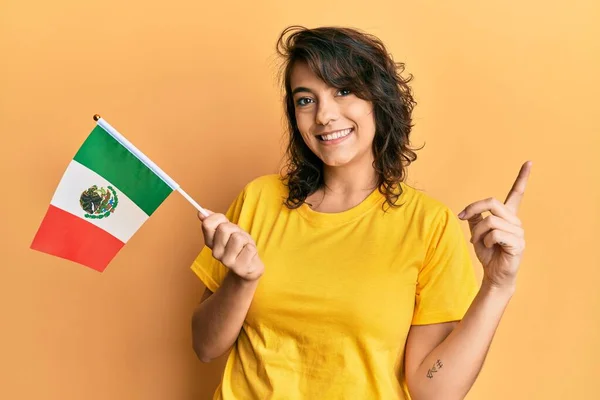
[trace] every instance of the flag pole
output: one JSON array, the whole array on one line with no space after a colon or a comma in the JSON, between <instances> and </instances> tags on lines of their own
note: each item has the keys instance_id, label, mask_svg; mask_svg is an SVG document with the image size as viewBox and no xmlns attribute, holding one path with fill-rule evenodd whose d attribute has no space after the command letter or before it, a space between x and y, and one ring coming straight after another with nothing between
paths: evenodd
<instances>
[{"instance_id":1,"label":"flag pole","mask_svg":"<svg viewBox=\"0 0 600 400\"><path fill-rule=\"evenodd\" d=\"M204 217L208 217L208 212L204 209L195 201L180 187L177 190L180 194L192 204Z\"/></svg>"},{"instance_id":2,"label":"flag pole","mask_svg":"<svg viewBox=\"0 0 600 400\"><path fill-rule=\"evenodd\" d=\"M126 148L135 156L169 185L173 189L177 191L197 209L202 215L206 217L210 214L195 201L169 176L131 143L114 128L107 123L99 114L95 114L93 118L101 127Z\"/></svg>"}]
</instances>

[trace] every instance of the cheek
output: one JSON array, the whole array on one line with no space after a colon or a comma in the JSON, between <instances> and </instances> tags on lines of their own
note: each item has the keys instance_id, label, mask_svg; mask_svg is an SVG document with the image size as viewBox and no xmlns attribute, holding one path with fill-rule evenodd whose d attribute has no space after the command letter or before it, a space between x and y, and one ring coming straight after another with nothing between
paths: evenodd
<instances>
[{"instance_id":1,"label":"cheek","mask_svg":"<svg viewBox=\"0 0 600 400\"><path fill-rule=\"evenodd\" d=\"M370 136L374 136L376 127L373 113L373 109L362 109L357 111L355 119L356 123L358 123L360 128L362 132Z\"/></svg>"},{"instance_id":2,"label":"cheek","mask_svg":"<svg viewBox=\"0 0 600 400\"><path fill-rule=\"evenodd\" d=\"M369 103L360 101L350 104L346 110L346 115L362 125L367 126L374 126L374 112L373 108Z\"/></svg>"},{"instance_id":3,"label":"cheek","mask_svg":"<svg viewBox=\"0 0 600 400\"><path fill-rule=\"evenodd\" d=\"M295 114L296 120L296 124L302 136L305 140L310 136L309 132L312 124L312 120L310 115L306 112L297 113Z\"/></svg>"}]
</instances>

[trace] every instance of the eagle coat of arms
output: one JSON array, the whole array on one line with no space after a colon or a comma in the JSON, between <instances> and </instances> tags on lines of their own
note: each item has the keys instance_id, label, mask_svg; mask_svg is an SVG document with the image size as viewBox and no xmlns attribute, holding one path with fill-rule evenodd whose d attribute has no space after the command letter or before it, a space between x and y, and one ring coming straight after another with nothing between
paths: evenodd
<instances>
[{"instance_id":1,"label":"eagle coat of arms","mask_svg":"<svg viewBox=\"0 0 600 400\"><path fill-rule=\"evenodd\" d=\"M85 217L92 219L101 219L110 216L115 210L118 204L118 197L116 192L112 186L105 188L94 185L82 192L79 200L81 208L86 212Z\"/></svg>"}]
</instances>

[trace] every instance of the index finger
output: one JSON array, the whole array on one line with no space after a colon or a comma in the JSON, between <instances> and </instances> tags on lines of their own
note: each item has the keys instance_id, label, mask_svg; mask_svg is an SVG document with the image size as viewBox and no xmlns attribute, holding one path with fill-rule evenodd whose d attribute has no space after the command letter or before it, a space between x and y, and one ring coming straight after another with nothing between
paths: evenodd
<instances>
[{"instance_id":1,"label":"index finger","mask_svg":"<svg viewBox=\"0 0 600 400\"><path fill-rule=\"evenodd\" d=\"M515 214L519 207L525 192L526 187L527 183L530 173L532 165L532 161L528 161L523 164L515 181L505 200L505 205L511 209Z\"/></svg>"}]
</instances>

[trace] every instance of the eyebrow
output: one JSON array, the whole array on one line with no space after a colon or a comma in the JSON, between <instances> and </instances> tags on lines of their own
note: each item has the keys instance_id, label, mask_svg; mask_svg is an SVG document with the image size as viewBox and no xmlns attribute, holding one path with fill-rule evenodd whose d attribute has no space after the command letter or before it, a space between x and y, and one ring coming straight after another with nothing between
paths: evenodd
<instances>
[{"instance_id":1,"label":"eyebrow","mask_svg":"<svg viewBox=\"0 0 600 400\"><path fill-rule=\"evenodd\" d=\"M300 92L304 92L313 93L312 90L309 89L305 87L300 86L300 87L295 88L292 92L292 96Z\"/></svg>"}]
</instances>

